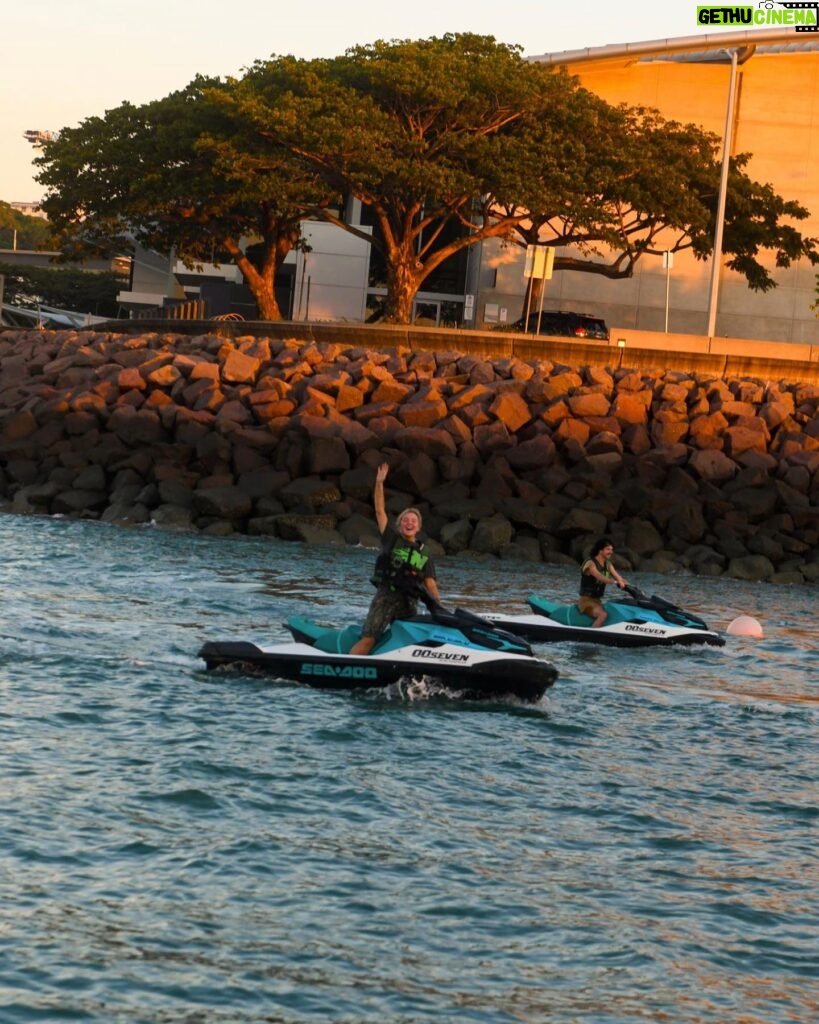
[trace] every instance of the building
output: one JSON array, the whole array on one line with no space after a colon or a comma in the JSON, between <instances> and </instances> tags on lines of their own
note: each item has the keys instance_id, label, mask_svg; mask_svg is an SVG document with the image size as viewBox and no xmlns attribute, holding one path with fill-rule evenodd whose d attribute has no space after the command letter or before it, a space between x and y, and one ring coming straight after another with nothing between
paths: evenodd
<instances>
[{"instance_id":1,"label":"building","mask_svg":"<svg viewBox=\"0 0 819 1024\"><path fill-rule=\"evenodd\" d=\"M795 225L804 236L819 238L819 44L813 35L797 34L793 28L774 28L611 46L544 55L531 58L554 66L565 65L583 85L612 104L655 107L666 119L694 123L724 138L733 85L729 141L731 155L748 151L754 155L746 169L751 178L771 185L783 198L796 200L812 212L810 218ZM546 309L569 309L603 316L611 326L651 331L668 330L674 333L819 344L819 321L810 306L816 301L817 269L805 259L785 270L767 264L778 286L764 294L751 291L744 277L719 266L712 333L709 329L713 261L698 262L689 253L676 253L672 268L666 271L659 257L640 259L630 280L615 281L578 272L556 272L546 286L543 303ZM476 295L476 326L488 326L500 319L515 320L523 311L525 280L523 274L524 252L518 248L493 241L484 244L472 288Z\"/></svg>"},{"instance_id":2,"label":"building","mask_svg":"<svg viewBox=\"0 0 819 1024\"><path fill-rule=\"evenodd\" d=\"M730 153L751 152L747 174L812 211L809 219L795 225L804 236L819 237L819 53L818 37L788 28L764 28L568 51L529 58L554 66L565 66L589 89L611 103L656 108L666 119L694 123L724 138L727 130ZM543 309L571 310L603 317L612 328L819 345L819 321L810 306L816 301L817 269L805 259L785 270L767 266L778 285L766 293L751 292L744 277L725 268L721 259L698 262L689 252L679 252L667 268L659 257L642 257L631 279L617 280L577 272L557 271L545 287ZM305 224L310 251L291 253L276 289L283 312L293 320L368 320L384 293L368 243L327 223L311 221ZM412 319L430 325L450 324L483 329L521 317L525 302L524 250L512 244L490 239L463 252L458 264L416 296ZM234 267L209 267L194 275L175 260L136 252L130 288L119 296L124 308L145 313L166 303L206 297L212 313L235 311L252 318L254 306ZM367 225L359 203L350 202L347 212L352 224Z\"/></svg>"},{"instance_id":3,"label":"building","mask_svg":"<svg viewBox=\"0 0 819 1024\"><path fill-rule=\"evenodd\" d=\"M31 202L11 201L8 205L13 209L27 216L43 219L47 219L45 213L40 207L39 202Z\"/></svg>"}]
</instances>

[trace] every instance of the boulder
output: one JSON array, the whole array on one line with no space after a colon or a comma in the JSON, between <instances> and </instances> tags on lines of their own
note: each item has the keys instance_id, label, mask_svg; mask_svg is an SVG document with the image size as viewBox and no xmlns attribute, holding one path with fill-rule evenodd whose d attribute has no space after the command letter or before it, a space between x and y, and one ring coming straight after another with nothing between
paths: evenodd
<instances>
[{"instance_id":1,"label":"boulder","mask_svg":"<svg viewBox=\"0 0 819 1024\"><path fill-rule=\"evenodd\" d=\"M473 532L469 548L477 552L497 555L501 549L511 541L514 535L514 530L510 521L498 513L488 518L479 520Z\"/></svg>"},{"instance_id":2,"label":"boulder","mask_svg":"<svg viewBox=\"0 0 819 1024\"><path fill-rule=\"evenodd\" d=\"M204 488L193 491L192 499L194 511L200 516L212 517L227 520L231 522L246 518L252 511L252 500L242 489L236 486L221 486Z\"/></svg>"},{"instance_id":3,"label":"boulder","mask_svg":"<svg viewBox=\"0 0 819 1024\"><path fill-rule=\"evenodd\" d=\"M774 574L775 570L769 559L763 555L747 555L743 557L733 558L729 563L727 571L728 575L738 579L753 581L769 580Z\"/></svg>"}]
</instances>

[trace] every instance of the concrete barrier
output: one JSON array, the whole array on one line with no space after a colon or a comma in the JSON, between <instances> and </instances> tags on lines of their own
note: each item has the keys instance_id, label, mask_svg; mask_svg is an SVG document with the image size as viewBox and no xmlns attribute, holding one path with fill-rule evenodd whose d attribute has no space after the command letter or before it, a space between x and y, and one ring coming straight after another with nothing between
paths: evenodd
<instances>
[{"instance_id":1,"label":"concrete barrier","mask_svg":"<svg viewBox=\"0 0 819 1024\"><path fill-rule=\"evenodd\" d=\"M525 361L543 359L570 364L582 363L639 369L660 367L686 373L703 373L723 377L731 375L763 379L819 383L819 347L804 344L678 334L612 327L608 342L520 334L508 331L483 331L400 325L327 322L275 321L220 321L114 320L96 326L95 330L121 333L170 332L189 335L209 334L231 338L247 336L359 345L375 348L405 346L414 351L453 351L489 358L517 357Z\"/></svg>"}]
</instances>

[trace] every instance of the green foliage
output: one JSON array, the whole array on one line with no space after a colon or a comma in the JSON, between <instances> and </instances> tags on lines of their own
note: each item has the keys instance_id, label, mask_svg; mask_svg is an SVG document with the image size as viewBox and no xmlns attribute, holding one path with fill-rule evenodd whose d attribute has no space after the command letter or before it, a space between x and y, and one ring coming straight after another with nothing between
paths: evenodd
<instances>
[{"instance_id":1,"label":"green foliage","mask_svg":"<svg viewBox=\"0 0 819 1024\"><path fill-rule=\"evenodd\" d=\"M16 249L21 250L32 250L47 251L52 245L51 229L49 223L43 218L29 216L15 209L5 202L0 201L0 248L13 249L15 245L15 231L16 233Z\"/></svg>"},{"instance_id":2,"label":"green foliage","mask_svg":"<svg viewBox=\"0 0 819 1024\"><path fill-rule=\"evenodd\" d=\"M23 307L30 307L41 304L83 313L113 318L117 317L119 309L117 296L126 283L126 278L111 272L95 272L64 268L23 267L9 264L0 264L0 272L4 277L4 302Z\"/></svg>"},{"instance_id":3,"label":"green foliage","mask_svg":"<svg viewBox=\"0 0 819 1024\"><path fill-rule=\"evenodd\" d=\"M706 260L713 252L721 171L719 137L696 126L666 120L655 110L620 107L600 114L593 126L586 124L583 135L595 141L584 158L585 180L580 190L556 203L530 189L524 204L533 212L530 220L516 227L520 245L542 242L553 245L573 245L582 257L558 256L554 268L595 273L614 279L631 277L637 261L645 255L690 249L697 259ZM813 263L819 262L816 239L803 237L789 222L808 218L809 212L797 202L783 200L771 187L751 180L745 171L750 155L742 154L730 161L722 246L727 266L745 276L751 289L767 291L776 284L761 258L763 250L774 252L777 267L786 267L803 256ZM500 210L501 215L516 211L508 205Z\"/></svg>"},{"instance_id":4,"label":"green foliage","mask_svg":"<svg viewBox=\"0 0 819 1024\"><path fill-rule=\"evenodd\" d=\"M336 59L302 60L287 56L257 62L238 81L198 78L180 92L137 108L129 103L62 132L44 147L38 180L48 189L43 205L60 234L66 253L119 250L131 238L165 253L174 248L187 265L230 259L240 268L263 317L279 317L272 281L286 255L303 244L300 225L306 217L319 217L361 236L378 248L386 270L387 318L406 323L419 288L446 260L487 238L572 247L576 255L557 258L556 268L626 278L643 255L687 249L703 260L712 253L720 181L719 138L694 125L667 121L655 110L608 105L563 71L523 59L519 47L496 42L492 37L464 33L414 41L385 41L354 47ZM761 257L772 251L778 268L802 257L818 263L817 240L803 237L792 224L808 217L808 211L746 175L747 154L732 160L722 243L728 266L745 276L751 288L764 291L776 285ZM371 235L345 222L338 212L350 196L362 202L377 230Z\"/></svg>"},{"instance_id":5,"label":"green foliage","mask_svg":"<svg viewBox=\"0 0 819 1024\"><path fill-rule=\"evenodd\" d=\"M406 323L414 296L425 279L453 254L488 237L508 235L512 221L524 219L524 211L501 221L489 215L488 196L514 184L515 148L523 138L530 142L529 160L535 159L536 124L542 139L558 139L565 123L561 115L581 92L568 74L523 60L519 48L469 33L424 40L383 42L353 48L334 60L301 62L289 57L256 63L235 93L244 119L255 125L272 152L284 150L297 157L345 195L351 195L371 210L378 231L371 241L381 248L387 266L388 318ZM574 175L554 156L563 176L553 186ZM324 211L323 216L352 232L356 230ZM537 153L548 160L548 147L541 145ZM461 229L456 233L444 229L454 224Z\"/></svg>"},{"instance_id":6,"label":"green foliage","mask_svg":"<svg viewBox=\"0 0 819 1024\"><path fill-rule=\"evenodd\" d=\"M112 253L133 247L133 241L166 254L173 248L188 267L231 259L239 266L264 318L279 319L274 290L275 273L289 252L301 243L300 222L316 205L337 197L313 172L306 172L285 154L260 154L257 139L236 116L230 101L231 84L199 77L185 89L138 108L128 103L63 131L43 148L38 179L48 190L43 206L59 233L65 255ZM257 240L259 257L253 261L245 255L246 239Z\"/></svg>"},{"instance_id":7,"label":"green foliage","mask_svg":"<svg viewBox=\"0 0 819 1024\"><path fill-rule=\"evenodd\" d=\"M460 250L490 237L573 247L580 255L558 258L555 268L595 273L614 278L629 277L643 254L690 248L700 260L712 253L720 175L719 138L696 126L667 121L656 111L608 105L564 72L522 59L519 48L497 43L490 37L461 34L426 40L382 42L354 48L335 60L307 62L286 58L256 63L236 92L242 111L273 149L284 148L369 209L378 228L372 244L380 246L387 268L387 317L406 323L416 290L440 264ZM782 267L803 256L817 262L816 240L805 238L791 226L808 212L746 176L746 156L732 161L723 244L728 266L747 277L751 289L766 290L776 284L759 257L771 250ZM461 229L457 237L444 229L455 222Z\"/></svg>"}]
</instances>

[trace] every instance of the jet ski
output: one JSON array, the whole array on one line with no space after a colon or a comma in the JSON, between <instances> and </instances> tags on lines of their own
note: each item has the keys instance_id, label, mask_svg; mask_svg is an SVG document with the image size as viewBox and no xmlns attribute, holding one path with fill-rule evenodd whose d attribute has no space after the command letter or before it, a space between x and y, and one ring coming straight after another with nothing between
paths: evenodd
<instances>
[{"instance_id":1,"label":"jet ski","mask_svg":"<svg viewBox=\"0 0 819 1024\"><path fill-rule=\"evenodd\" d=\"M628 586L626 590L629 596L603 602L608 617L601 627L592 627L593 619L579 611L575 603L561 604L535 596L527 597L530 614L514 616L487 613L486 618L498 627L537 643L572 640L619 647L639 647L685 645L703 645L724 646L725 639L710 629L701 618L657 596L648 596L636 588Z\"/></svg>"},{"instance_id":2,"label":"jet ski","mask_svg":"<svg viewBox=\"0 0 819 1024\"><path fill-rule=\"evenodd\" d=\"M352 655L348 652L361 635L358 625L337 629L327 628L300 616L283 623L293 636L292 642L263 647L247 641L213 641L205 643L198 653L209 669L233 666L323 689L384 688L401 680L431 678L471 699L511 695L528 702L538 701L559 674L551 663L534 656L529 642L462 608L449 611L437 605L429 613L394 621L368 655Z\"/></svg>"}]
</instances>

